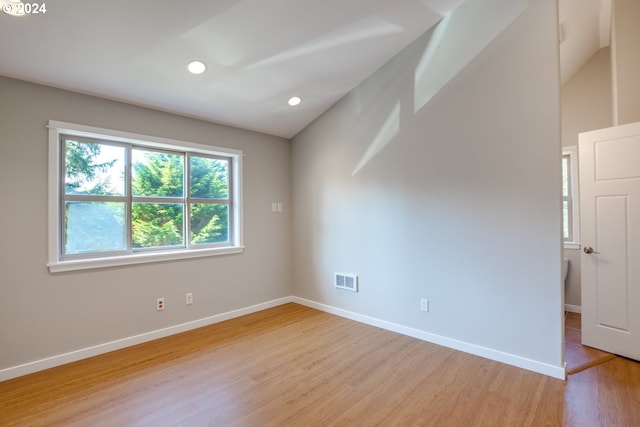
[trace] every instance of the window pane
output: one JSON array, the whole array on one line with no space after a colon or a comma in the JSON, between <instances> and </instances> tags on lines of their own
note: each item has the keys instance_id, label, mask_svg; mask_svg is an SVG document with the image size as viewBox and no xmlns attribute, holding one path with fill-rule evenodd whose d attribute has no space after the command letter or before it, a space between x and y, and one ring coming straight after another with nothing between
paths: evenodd
<instances>
[{"instance_id":1,"label":"window pane","mask_svg":"<svg viewBox=\"0 0 640 427\"><path fill-rule=\"evenodd\" d=\"M190 204L191 213L190 211L191 244L206 244L228 242L229 231L228 212L229 212L228 205L220 204Z\"/></svg>"},{"instance_id":2,"label":"window pane","mask_svg":"<svg viewBox=\"0 0 640 427\"><path fill-rule=\"evenodd\" d=\"M65 140L65 194L115 195L125 195L125 147L95 143L89 143L70 140Z\"/></svg>"},{"instance_id":3,"label":"window pane","mask_svg":"<svg viewBox=\"0 0 640 427\"><path fill-rule=\"evenodd\" d=\"M564 240L569 240L571 236L570 233L569 208L568 201L564 200L566 201L563 201L563 234Z\"/></svg>"},{"instance_id":4,"label":"window pane","mask_svg":"<svg viewBox=\"0 0 640 427\"><path fill-rule=\"evenodd\" d=\"M71 254L124 250L126 245L124 220L125 216L125 203L87 202L66 202L65 207L65 254Z\"/></svg>"},{"instance_id":5,"label":"window pane","mask_svg":"<svg viewBox=\"0 0 640 427\"><path fill-rule=\"evenodd\" d=\"M568 197L569 195L569 157L567 156L563 156L562 160L562 164L563 192L563 197Z\"/></svg>"},{"instance_id":6,"label":"window pane","mask_svg":"<svg viewBox=\"0 0 640 427\"><path fill-rule=\"evenodd\" d=\"M133 148L132 153L132 194L136 196L159 197L183 197L184 163L184 155L138 149Z\"/></svg>"},{"instance_id":7,"label":"window pane","mask_svg":"<svg viewBox=\"0 0 640 427\"><path fill-rule=\"evenodd\" d=\"M219 199L228 199L229 195L229 179L228 175L229 165L229 161L225 160L194 156L190 156L190 186L191 184L190 196L196 198Z\"/></svg>"},{"instance_id":8,"label":"window pane","mask_svg":"<svg viewBox=\"0 0 640 427\"><path fill-rule=\"evenodd\" d=\"M134 248L147 248L173 246L184 246L183 219L183 204L178 204L132 203L132 240Z\"/></svg>"}]
</instances>

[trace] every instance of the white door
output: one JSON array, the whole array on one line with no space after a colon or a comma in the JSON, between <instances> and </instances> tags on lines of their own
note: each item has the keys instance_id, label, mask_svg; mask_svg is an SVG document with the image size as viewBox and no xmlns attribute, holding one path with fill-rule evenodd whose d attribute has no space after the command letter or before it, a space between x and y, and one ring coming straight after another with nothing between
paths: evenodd
<instances>
[{"instance_id":1,"label":"white door","mask_svg":"<svg viewBox=\"0 0 640 427\"><path fill-rule=\"evenodd\" d=\"M581 255L582 303L582 344L640 361L640 122L579 134L580 211L581 237L583 250Z\"/></svg>"}]
</instances>

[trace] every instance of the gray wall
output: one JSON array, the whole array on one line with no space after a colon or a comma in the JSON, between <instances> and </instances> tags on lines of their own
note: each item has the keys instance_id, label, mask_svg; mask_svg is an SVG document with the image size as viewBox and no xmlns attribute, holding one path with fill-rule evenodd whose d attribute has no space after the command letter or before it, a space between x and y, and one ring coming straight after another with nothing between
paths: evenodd
<instances>
[{"instance_id":1,"label":"gray wall","mask_svg":"<svg viewBox=\"0 0 640 427\"><path fill-rule=\"evenodd\" d=\"M640 81L638 77L640 73L640 49L638 49L638 41L640 37L640 27L638 23L640 16L640 2L636 0L612 0L612 17L611 44L613 87L614 125L620 125L640 121Z\"/></svg>"},{"instance_id":2,"label":"gray wall","mask_svg":"<svg viewBox=\"0 0 640 427\"><path fill-rule=\"evenodd\" d=\"M562 366L561 203L559 73L557 35L557 3L552 0L526 1L522 12L422 107L417 89L424 86L419 79L430 79L429 71L418 74L432 38L427 33L293 139L294 258L293 277L295 295L314 301L435 334L556 366ZM332 276L335 271L359 274L361 290L357 293L333 289ZM473 23L453 19L450 34L474 34ZM486 0L485 17L499 16L506 4ZM431 300L431 312L419 312L419 298ZM458 53L453 47L441 55L457 60Z\"/></svg>"},{"instance_id":3,"label":"gray wall","mask_svg":"<svg viewBox=\"0 0 640 427\"><path fill-rule=\"evenodd\" d=\"M291 253L290 142L282 139L10 79L0 77L0 184L3 201L0 216L0 369L171 326L286 296L292 293L290 271ZM50 119L244 150L244 230L246 250L243 254L68 273L49 274L47 267L47 123ZM284 202L285 212L278 214L271 213L271 202ZM167 310L155 312L155 298L164 296ZM185 292L194 292L194 305L184 305Z\"/></svg>"},{"instance_id":4,"label":"gray wall","mask_svg":"<svg viewBox=\"0 0 640 427\"><path fill-rule=\"evenodd\" d=\"M576 146L578 142L578 133L612 126L612 93L610 48L602 48L596 52L584 66L561 87L562 146ZM581 278L580 267L581 251L577 249L565 249L564 254L570 261L566 287L565 304L581 307Z\"/></svg>"}]
</instances>

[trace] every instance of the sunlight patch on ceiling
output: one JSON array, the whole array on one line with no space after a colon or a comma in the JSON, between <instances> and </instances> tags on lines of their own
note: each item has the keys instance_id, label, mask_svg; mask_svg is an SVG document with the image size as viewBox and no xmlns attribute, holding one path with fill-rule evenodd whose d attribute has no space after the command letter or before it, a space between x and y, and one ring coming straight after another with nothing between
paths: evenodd
<instances>
[{"instance_id":1,"label":"sunlight patch on ceiling","mask_svg":"<svg viewBox=\"0 0 640 427\"><path fill-rule=\"evenodd\" d=\"M464 3L443 19L434 30L429 43L415 71L414 113L418 111L426 105L434 96L517 18L526 9L529 0L477 0Z\"/></svg>"},{"instance_id":2,"label":"sunlight patch on ceiling","mask_svg":"<svg viewBox=\"0 0 640 427\"><path fill-rule=\"evenodd\" d=\"M397 25L384 20L378 17L368 17L325 35L293 48L279 53L261 61L254 63L246 68L250 69L279 63L325 50L334 49L340 46L373 39L403 32L403 28Z\"/></svg>"},{"instance_id":3,"label":"sunlight patch on ceiling","mask_svg":"<svg viewBox=\"0 0 640 427\"><path fill-rule=\"evenodd\" d=\"M439 21L442 16L465 0L215 0L192 0L188 8L172 3L153 8L157 1L96 0L68 1L58 1L46 14L31 19L11 18L0 12L0 36L5 40L20 40L20 43L5 43L0 49L0 71L1 75L110 99L283 137L291 138ZM207 64L206 72L197 78L186 72L185 65L195 58ZM296 109L291 109L285 101L294 94L301 96L305 101Z\"/></svg>"}]
</instances>

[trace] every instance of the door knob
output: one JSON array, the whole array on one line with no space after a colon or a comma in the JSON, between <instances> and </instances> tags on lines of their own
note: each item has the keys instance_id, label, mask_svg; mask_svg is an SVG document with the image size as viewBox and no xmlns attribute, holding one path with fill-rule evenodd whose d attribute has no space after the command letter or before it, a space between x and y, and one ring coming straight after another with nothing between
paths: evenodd
<instances>
[{"instance_id":1,"label":"door knob","mask_svg":"<svg viewBox=\"0 0 640 427\"><path fill-rule=\"evenodd\" d=\"M599 254L599 252L593 250L593 248L589 246L585 246L583 250L585 254Z\"/></svg>"}]
</instances>

